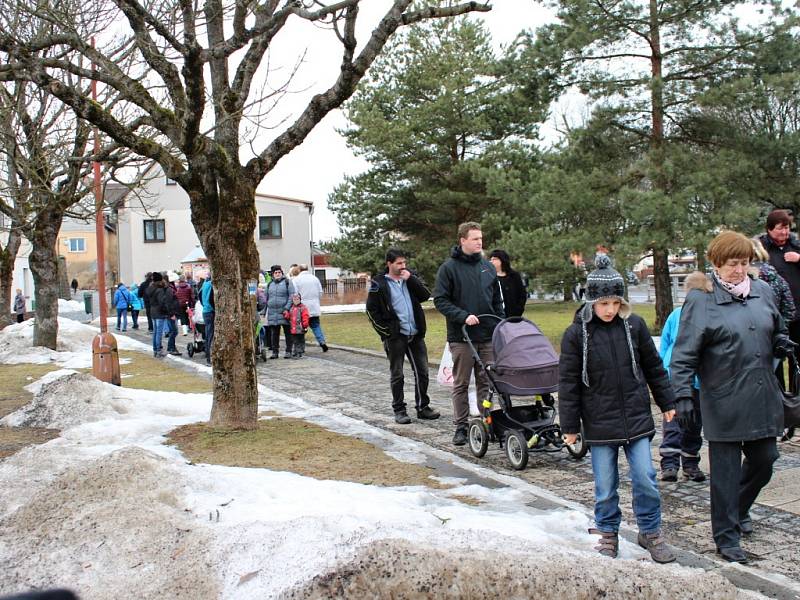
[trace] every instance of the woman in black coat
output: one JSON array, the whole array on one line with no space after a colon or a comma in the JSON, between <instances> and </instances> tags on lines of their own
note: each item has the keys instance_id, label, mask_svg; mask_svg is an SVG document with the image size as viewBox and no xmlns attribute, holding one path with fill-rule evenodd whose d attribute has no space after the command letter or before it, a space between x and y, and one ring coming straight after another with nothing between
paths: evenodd
<instances>
[{"instance_id":1,"label":"woman in black coat","mask_svg":"<svg viewBox=\"0 0 800 600\"><path fill-rule=\"evenodd\" d=\"M793 346L771 290L765 282L748 277L748 268L754 252L750 240L739 233L726 231L713 238L706 255L714 266L712 292L693 290L688 295L682 310L678 334L673 351L670 368L677 404L678 419L688 424L695 418L692 400L692 384L696 374L700 381L700 406L705 436L709 443L709 460L711 472L711 509L712 531L718 552L729 562L746 562L747 558L740 546L740 535L753 532L749 511L761 490L771 479L773 462L778 458L776 439L783 431L782 394L773 371L773 357L782 358L792 351Z\"/></svg>"},{"instance_id":2,"label":"woman in black coat","mask_svg":"<svg viewBox=\"0 0 800 600\"><path fill-rule=\"evenodd\" d=\"M490 255L490 259L496 270L502 293L506 317L511 317L522 316L524 311L527 298L527 290L520 274L511 267L509 254L501 249L496 249Z\"/></svg>"}]
</instances>

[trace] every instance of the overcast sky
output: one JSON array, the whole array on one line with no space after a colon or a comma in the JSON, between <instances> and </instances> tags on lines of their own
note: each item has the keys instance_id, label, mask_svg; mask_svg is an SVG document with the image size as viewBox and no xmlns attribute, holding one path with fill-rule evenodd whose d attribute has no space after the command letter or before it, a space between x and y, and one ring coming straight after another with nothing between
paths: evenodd
<instances>
[{"instance_id":1,"label":"overcast sky","mask_svg":"<svg viewBox=\"0 0 800 600\"><path fill-rule=\"evenodd\" d=\"M315 202L315 212L313 224L315 242L334 238L338 233L335 217L326 207L328 195L346 174L358 174L367 168L366 163L353 155L335 129L345 126L344 115L340 110L330 114L315 128L302 145L283 158L258 188L261 192L298 198ZM279 108L271 114L273 126L278 130L294 119L305 106L312 95L325 89L333 82L338 70L341 53L338 42L330 32L311 27L299 28L285 32L287 41L279 50L286 60L283 64L277 56L271 56L270 66L274 73L269 83L277 85L301 53L305 52L305 59L292 82L292 93L283 98ZM486 22L497 46L511 42L520 30L535 28L545 23L548 17L548 11L531 0L494 0L491 13L474 13L472 18L479 18ZM358 33L358 42L363 45L388 3L382 0L366 0L359 16L361 27ZM276 131L268 131L263 134L270 139L274 137Z\"/></svg>"}]
</instances>

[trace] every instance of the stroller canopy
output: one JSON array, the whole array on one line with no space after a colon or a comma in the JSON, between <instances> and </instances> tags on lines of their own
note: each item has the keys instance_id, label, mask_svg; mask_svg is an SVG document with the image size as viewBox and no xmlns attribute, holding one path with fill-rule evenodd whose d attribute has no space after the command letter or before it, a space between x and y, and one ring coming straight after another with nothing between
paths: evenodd
<instances>
[{"instance_id":1,"label":"stroller canopy","mask_svg":"<svg viewBox=\"0 0 800 600\"><path fill-rule=\"evenodd\" d=\"M493 332L492 342L495 359L494 367L496 388L501 393L520 395L532 395L556 392L558 387L558 368L559 358L548 339L534 323L524 318L514 318L501 321Z\"/></svg>"}]
</instances>

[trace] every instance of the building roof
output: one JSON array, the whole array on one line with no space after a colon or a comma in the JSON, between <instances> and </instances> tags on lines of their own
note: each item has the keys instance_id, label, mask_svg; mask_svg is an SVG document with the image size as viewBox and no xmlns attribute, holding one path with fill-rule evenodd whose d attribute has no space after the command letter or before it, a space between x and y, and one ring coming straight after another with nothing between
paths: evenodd
<instances>
[{"instance_id":1,"label":"building roof","mask_svg":"<svg viewBox=\"0 0 800 600\"><path fill-rule=\"evenodd\" d=\"M208 261L204 251L198 244L190 253L179 262L184 263L203 262Z\"/></svg>"}]
</instances>

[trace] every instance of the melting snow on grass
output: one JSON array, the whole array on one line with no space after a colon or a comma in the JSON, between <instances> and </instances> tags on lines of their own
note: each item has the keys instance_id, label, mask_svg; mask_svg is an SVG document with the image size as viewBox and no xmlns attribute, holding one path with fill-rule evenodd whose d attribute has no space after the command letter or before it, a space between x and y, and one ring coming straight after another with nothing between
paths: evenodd
<instances>
[{"instance_id":1,"label":"melting snow on grass","mask_svg":"<svg viewBox=\"0 0 800 600\"><path fill-rule=\"evenodd\" d=\"M0 362L54 362L64 368L31 385L35 401L0 421L2 425L61 428L61 436L41 446L32 446L0 462L0 564L4 564L0 594L45 587L69 587L86 599L129 597L133 589L137 598L255 598L287 596L374 545L396 542L442 553L467 568L474 559L491 560L493 570L502 569L505 562L533 565L546 560L563 561L567 579L576 578L575 590L582 589L581 576L623 581L623 588L636 588L618 574L625 572L674 597L703 597L699 581L730 596L737 592L718 577L678 567L661 567L636 561L613 561L596 556L586 514L576 510L538 511L527 507L531 488L518 480L495 490L472 484L441 491L422 487L385 488L338 481L320 481L287 472L191 464L175 449L163 444L165 434L177 426L209 419L212 395L153 392L112 386L68 369L91 364L91 340L98 330L61 318L59 351L31 347L31 325L13 325L0 332ZM417 462L433 449L266 389L262 391L262 407L325 421L330 429L375 438L395 456ZM635 559L644 556L639 549L623 541L621 556ZM473 495L484 503L477 507L458 502L451 494ZM148 350L143 344L119 337L119 347Z\"/></svg>"}]
</instances>

